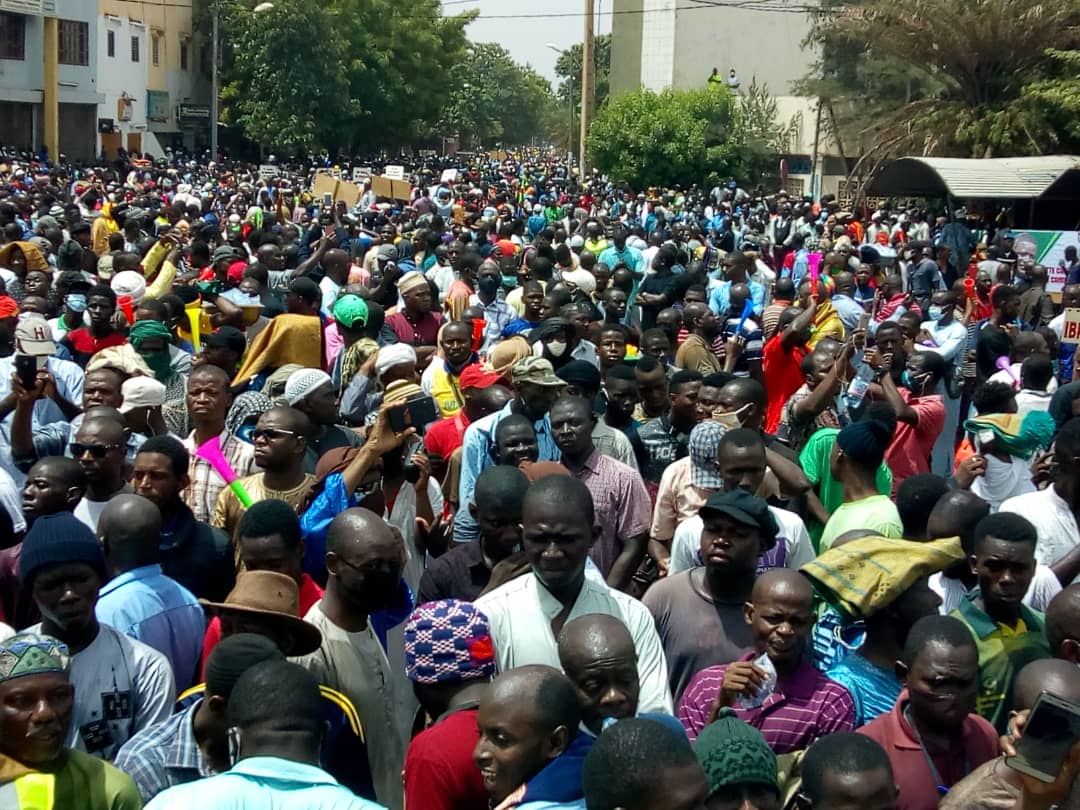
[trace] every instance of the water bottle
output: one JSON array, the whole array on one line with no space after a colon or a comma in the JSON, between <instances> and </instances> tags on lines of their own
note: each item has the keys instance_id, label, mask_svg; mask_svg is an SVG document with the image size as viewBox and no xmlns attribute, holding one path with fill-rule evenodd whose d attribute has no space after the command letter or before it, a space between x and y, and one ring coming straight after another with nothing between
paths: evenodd
<instances>
[{"instance_id":1,"label":"water bottle","mask_svg":"<svg viewBox=\"0 0 1080 810\"><path fill-rule=\"evenodd\" d=\"M847 395L848 404L850 408L857 408L862 402L868 390L870 384L874 379L877 373L866 362L860 362L857 367L855 376L849 384Z\"/></svg>"}]
</instances>

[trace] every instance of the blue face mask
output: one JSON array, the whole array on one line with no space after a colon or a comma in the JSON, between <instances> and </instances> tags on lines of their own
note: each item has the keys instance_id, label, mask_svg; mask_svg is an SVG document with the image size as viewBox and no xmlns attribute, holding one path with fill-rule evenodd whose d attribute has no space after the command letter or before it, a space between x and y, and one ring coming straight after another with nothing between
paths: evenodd
<instances>
[{"instance_id":1,"label":"blue face mask","mask_svg":"<svg viewBox=\"0 0 1080 810\"><path fill-rule=\"evenodd\" d=\"M87 308L87 297L83 294L76 294L72 293L67 295L65 298L65 305L74 312L84 313Z\"/></svg>"},{"instance_id":2,"label":"blue face mask","mask_svg":"<svg viewBox=\"0 0 1080 810\"><path fill-rule=\"evenodd\" d=\"M502 286L508 289L511 289L517 286L518 280L516 274L502 274L501 279Z\"/></svg>"},{"instance_id":3,"label":"blue face mask","mask_svg":"<svg viewBox=\"0 0 1080 810\"><path fill-rule=\"evenodd\" d=\"M944 308L936 305L931 305L928 309L929 320L938 321L944 316Z\"/></svg>"}]
</instances>

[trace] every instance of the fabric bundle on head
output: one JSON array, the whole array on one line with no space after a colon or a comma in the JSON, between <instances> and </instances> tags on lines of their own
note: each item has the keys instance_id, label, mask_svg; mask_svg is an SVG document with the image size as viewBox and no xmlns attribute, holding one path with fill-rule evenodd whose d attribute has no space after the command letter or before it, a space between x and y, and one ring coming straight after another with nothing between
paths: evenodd
<instances>
[{"instance_id":1,"label":"fabric bundle on head","mask_svg":"<svg viewBox=\"0 0 1080 810\"><path fill-rule=\"evenodd\" d=\"M15 241L0 247L0 266L10 267L11 257L15 249L19 249L24 257L27 270L38 270L50 272L50 267L47 260L38 247L30 241Z\"/></svg>"},{"instance_id":2,"label":"fabric bundle on head","mask_svg":"<svg viewBox=\"0 0 1080 810\"><path fill-rule=\"evenodd\" d=\"M285 400L290 406L294 406L322 387L333 384L331 378L326 372L319 369L302 369L292 373L288 378L285 384L284 395Z\"/></svg>"},{"instance_id":3,"label":"fabric bundle on head","mask_svg":"<svg viewBox=\"0 0 1080 810\"><path fill-rule=\"evenodd\" d=\"M21 544L19 563L19 581L24 586L28 586L37 572L45 567L75 562L86 563L92 567L104 583L106 579L105 561L99 542L92 531L69 511L37 518Z\"/></svg>"},{"instance_id":4,"label":"fabric bundle on head","mask_svg":"<svg viewBox=\"0 0 1080 810\"><path fill-rule=\"evenodd\" d=\"M154 375L146 361L140 356L133 345L128 343L118 346L110 347L100 350L93 355L87 364L85 371L88 374L95 370L102 368L110 368L119 372L125 377L140 375L153 377Z\"/></svg>"},{"instance_id":5,"label":"fabric bundle on head","mask_svg":"<svg viewBox=\"0 0 1080 810\"><path fill-rule=\"evenodd\" d=\"M110 281L110 287L116 294L118 298L125 296L130 297L133 305L138 306L146 295L146 280L142 274L134 271L126 270L114 275Z\"/></svg>"},{"instance_id":6,"label":"fabric bundle on head","mask_svg":"<svg viewBox=\"0 0 1080 810\"><path fill-rule=\"evenodd\" d=\"M488 620L473 604L455 599L447 599L425 604L417 608L407 620L404 629L404 648L406 676L415 683L429 684L450 683L489 678L495 674L495 653Z\"/></svg>"},{"instance_id":7,"label":"fabric bundle on head","mask_svg":"<svg viewBox=\"0 0 1080 810\"><path fill-rule=\"evenodd\" d=\"M19 314L19 308L18 304L12 297L5 295L0 295L0 319L16 318Z\"/></svg>"},{"instance_id":8,"label":"fabric bundle on head","mask_svg":"<svg viewBox=\"0 0 1080 810\"><path fill-rule=\"evenodd\" d=\"M841 429L836 438L837 445L844 454L868 468L875 468L881 464L886 450L892 439L892 432L887 424L877 419L870 418L851 423Z\"/></svg>"},{"instance_id":9,"label":"fabric bundle on head","mask_svg":"<svg viewBox=\"0 0 1080 810\"><path fill-rule=\"evenodd\" d=\"M727 431L723 425L713 420L704 420L692 429L689 439L689 456L691 460L691 482L693 486L710 490L720 490L723 486L723 480L717 472L718 447L721 439Z\"/></svg>"},{"instance_id":10,"label":"fabric bundle on head","mask_svg":"<svg viewBox=\"0 0 1080 810\"><path fill-rule=\"evenodd\" d=\"M592 273L582 268L571 271L562 273L561 278L563 283L570 284L589 295L595 292L596 288L596 280Z\"/></svg>"},{"instance_id":11,"label":"fabric bundle on head","mask_svg":"<svg viewBox=\"0 0 1080 810\"><path fill-rule=\"evenodd\" d=\"M354 294L346 294L338 298L335 302L332 309L335 321L347 328L366 325L369 315L368 307L365 300Z\"/></svg>"},{"instance_id":12,"label":"fabric bundle on head","mask_svg":"<svg viewBox=\"0 0 1080 810\"><path fill-rule=\"evenodd\" d=\"M50 636L31 632L24 632L12 636L0 643L0 682L8 681L22 676L49 673L68 673L70 658L67 645L57 639Z\"/></svg>"},{"instance_id":13,"label":"fabric bundle on head","mask_svg":"<svg viewBox=\"0 0 1080 810\"><path fill-rule=\"evenodd\" d=\"M993 432L993 447L995 451L1002 451L1019 458L1029 459L1038 451L1048 448L1053 441L1056 425L1055 418L1045 411L1031 411L1024 415L1014 414L989 414L975 416L965 421L964 430L977 436L984 431Z\"/></svg>"},{"instance_id":14,"label":"fabric bundle on head","mask_svg":"<svg viewBox=\"0 0 1080 810\"><path fill-rule=\"evenodd\" d=\"M291 314L283 314L275 317L256 335L251 344L240 369L234 378L233 384L247 383L254 376L267 369L277 369L293 362L301 367L322 368L322 325L319 317Z\"/></svg>"},{"instance_id":15,"label":"fabric bundle on head","mask_svg":"<svg viewBox=\"0 0 1080 810\"><path fill-rule=\"evenodd\" d=\"M385 373L396 366L417 362L417 356L414 348L407 343L396 343L379 349L375 365L376 376L381 378Z\"/></svg>"},{"instance_id":16,"label":"fabric bundle on head","mask_svg":"<svg viewBox=\"0 0 1080 810\"><path fill-rule=\"evenodd\" d=\"M706 774L710 796L723 788L745 785L758 785L778 789L778 768L776 755L770 748L760 731L737 717L733 709L725 707L720 709L716 720L704 728L693 744L694 751Z\"/></svg>"},{"instance_id":17,"label":"fabric bundle on head","mask_svg":"<svg viewBox=\"0 0 1080 810\"><path fill-rule=\"evenodd\" d=\"M800 571L810 579L819 595L846 617L864 619L886 607L917 581L963 560L964 554L958 537L939 539L923 543L875 536L861 538L825 550L814 560L801 567Z\"/></svg>"},{"instance_id":18,"label":"fabric bundle on head","mask_svg":"<svg viewBox=\"0 0 1080 810\"><path fill-rule=\"evenodd\" d=\"M529 342L523 337L519 335L496 343L489 356L489 363L493 370L504 378L508 378L512 367L520 360L532 354L532 348Z\"/></svg>"}]
</instances>

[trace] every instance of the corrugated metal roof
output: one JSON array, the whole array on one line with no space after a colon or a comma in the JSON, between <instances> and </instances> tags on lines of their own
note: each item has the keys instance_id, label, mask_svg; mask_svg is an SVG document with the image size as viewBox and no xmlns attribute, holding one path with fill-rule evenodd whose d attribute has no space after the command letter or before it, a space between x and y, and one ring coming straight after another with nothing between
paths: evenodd
<instances>
[{"instance_id":1,"label":"corrugated metal roof","mask_svg":"<svg viewBox=\"0 0 1080 810\"><path fill-rule=\"evenodd\" d=\"M895 160L888 164L876 175L867 188L868 194L879 195L942 196L947 192L955 198L984 198L1029 199L1039 197L1063 175L1070 171L1080 171L1080 157L1064 155L989 159L970 159L927 157L906 157Z\"/></svg>"}]
</instances>

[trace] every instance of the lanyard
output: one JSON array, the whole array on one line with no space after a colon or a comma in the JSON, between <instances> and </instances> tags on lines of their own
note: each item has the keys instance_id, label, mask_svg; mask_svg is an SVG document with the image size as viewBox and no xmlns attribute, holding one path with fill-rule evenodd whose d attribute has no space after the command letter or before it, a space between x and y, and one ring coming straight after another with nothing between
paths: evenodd
<instances>
[{"instance_id":1,"label":"lanyard","mask_svg":"<svg viewBox=\"0 0 1080 810\"><path fill-rule=\"evenodd\" d=\"M920 734L911 717L909 707L905 706L903 712L904 718L914 733L930 772L933 781L940 796L944 796L949 792L950 787L943 784L943 781L938 770L932 760L922 739ZM970 762L965 749L964 760L963 776L967 776L970 771Z\"/></svg>"}]
</instances>

